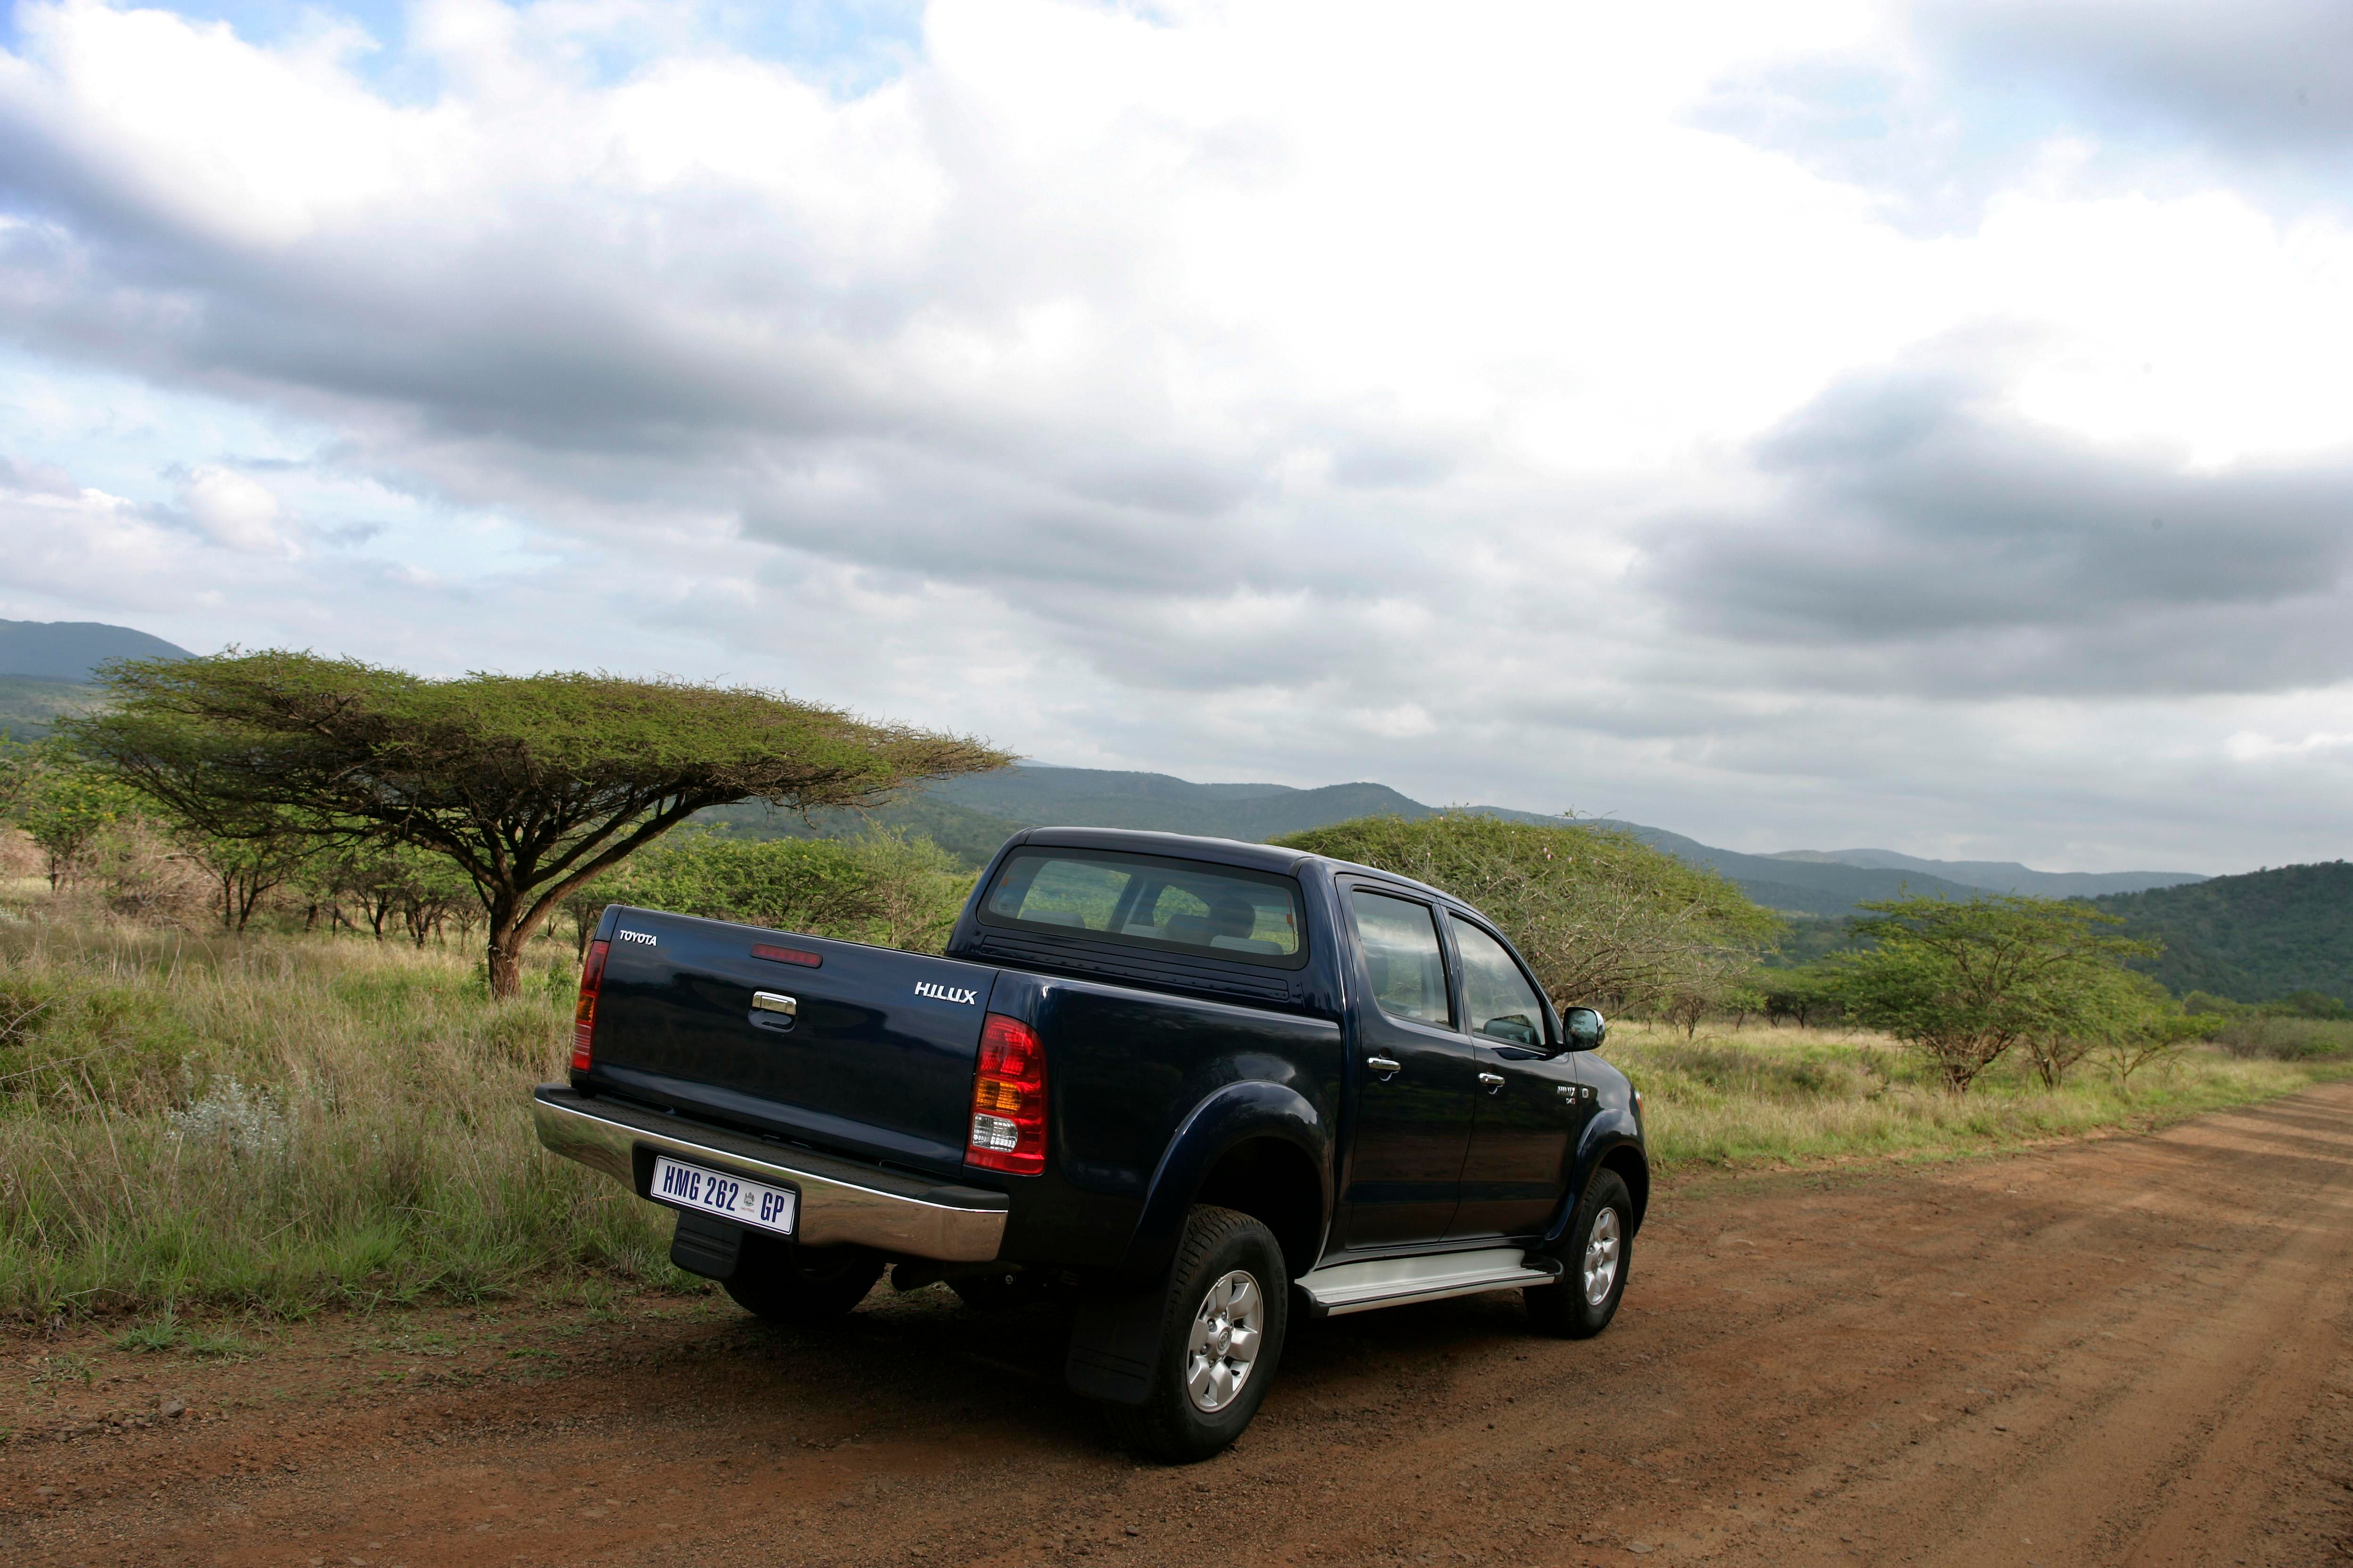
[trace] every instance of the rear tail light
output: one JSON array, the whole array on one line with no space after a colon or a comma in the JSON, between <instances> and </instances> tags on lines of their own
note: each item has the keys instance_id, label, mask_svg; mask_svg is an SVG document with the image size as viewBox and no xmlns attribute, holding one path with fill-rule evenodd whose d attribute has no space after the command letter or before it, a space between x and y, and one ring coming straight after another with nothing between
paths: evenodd
<instances>
[{"instance_id":1,"label":"rear tail light","mask_svg":"<svg viewBox=\"0 0 2353 1568\"><path fill-rule=\"evenodd\" d=\"M1046 1070L1041 1045L1033 1028L1010 1017L991 1014L985 1020L973 1094L971 1130L965 1163L972 1166L1019 1174L1037 1174L1044 1169L1046 1135Z\"/></svg>"},{"instance_id":2,"label":"rear tail light","mask_svg":"<svg viewBox=\"0 0 2353 1568\"><path fill-rule=\"evenodd\" d=\"M591 1068L595 1013L609 945L607 941L599 940L590 943L582 973L576 1003L570 1068L576 1072L586 1072Z\"/></svg>"}]
</instances>

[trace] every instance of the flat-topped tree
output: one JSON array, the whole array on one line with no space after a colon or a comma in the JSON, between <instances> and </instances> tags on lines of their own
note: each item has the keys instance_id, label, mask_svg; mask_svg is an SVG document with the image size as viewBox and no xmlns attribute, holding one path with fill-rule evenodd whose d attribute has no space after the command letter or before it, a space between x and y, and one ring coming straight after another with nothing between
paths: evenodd
<instances>
[{"instance_id":1,"label":"flat-topped tree","mask_svg":"<svg viewBox=\"0 0 2353 1568\"><path fill-rule=\"evenodd\" d=\"M317 844L407 843L446 854L474 883L489 918L488 975L497 995L516 990L524 945L572 889L705 807L756 798L793 810L878 805L913 783L1001 768L1011 757L975 739L866 721L840 710L754 689L575 673L434 679L310 653L231 651L212 658L117 662L100 672L111 706L67 726L82 753L188 825L227 836L265 816L291 818Z\"/></svg>"}]
</instances>

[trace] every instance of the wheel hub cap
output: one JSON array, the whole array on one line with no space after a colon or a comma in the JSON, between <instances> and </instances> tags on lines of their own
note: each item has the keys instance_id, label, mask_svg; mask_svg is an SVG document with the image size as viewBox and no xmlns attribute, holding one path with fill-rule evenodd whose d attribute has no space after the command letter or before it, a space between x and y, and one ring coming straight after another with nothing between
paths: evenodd
<instances>
[{"instance_id":1,"label":"wheel hub cap","mask_svg":"<svg viewBox=\"0 0 2353 1568\"><path fill-rule=\"evenodd\" d=\"M1264 1327L1265 1301L1256 1279L1245 1270L1232 1270L1211 1284L1198 1307L1190 1331L1184 1373L1187 1395L1196 1408L1212 1414L1230 1405L1242 1390L1253 1369Z\"/></svg>"},{"instance_id":2,"label":"wheel hub cap","mask_svg":"<svg viewBox=\"0 0 2353 1568\"><path fill-rule=\"evenodd\" d=\"M1579 1272L1586 1302L1590 1307L1599 1307L1607 1300L1617 1279L1622 1248L1622 1230L1617 1209L1605 1206L1597 1216L1586 1245Z\"/></svg>"}]
</instances>

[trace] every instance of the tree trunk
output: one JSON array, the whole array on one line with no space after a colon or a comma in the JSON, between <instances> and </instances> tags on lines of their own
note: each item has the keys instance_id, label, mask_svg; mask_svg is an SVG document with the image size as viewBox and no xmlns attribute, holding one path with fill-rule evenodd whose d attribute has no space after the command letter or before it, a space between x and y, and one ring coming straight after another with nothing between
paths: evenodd
<instances>
[{"instance_id":1,"label":"tree trunk","mask_svg":"<svg viewBox=\"0 0 2353 1568\"><path fill-rule=\"evenodd\" d=\"M500 998L513 996L519 990L525 950L532 935L544 918L546 910L530 911L524 897L515 890L501 889L492 893L487 910L489 939L487 955L487 973L491 995Z\"/></svg>"},{"instance_id":2,"label":"tree trunk","mask_svg":"<svg viewBox=\"0 0 2353 1568\"><path fill-rule=\"evenodd\" d=\"M511 997L519 991L522 959L522 943L511 932L502 937L494 933L489 946L487 959L489 984L492 996L498 998Z\"/></svg>"}]
</instances>

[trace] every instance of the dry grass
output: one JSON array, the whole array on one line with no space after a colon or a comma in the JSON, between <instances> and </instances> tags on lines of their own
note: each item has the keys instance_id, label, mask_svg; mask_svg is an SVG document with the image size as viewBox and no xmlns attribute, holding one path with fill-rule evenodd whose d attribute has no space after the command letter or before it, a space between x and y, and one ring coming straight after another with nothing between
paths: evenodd
<instances>
[{"instance_id":1,"label":"dry grass","mask_svg":"<svg viewBox=\"0 0 2353 1568\"><path fill-rule=\"evenodd\" d=\"M19 1313L204 1300L294 1313L322 1303L494 1293L559 1265L671 1280L662 1213L602 1177L542 1153L522 1108L530 1085L556 1077L575 975L568 945L545 943L524 996L493 1004L471 963L454 952L349 938L197 937L93 922L54 923L18 917L0 924L0 1310Z\"/></svg>"},{"instance_id":2,"label":"dry grass","mask_svg":"<svg viewBox=\"0 0 2353 1568\"><path fill-rule=\"evenodd\" d=\"M667 1262L667 1213L536 1145L523 1105L530 1085L558 1076L575 970L569 942L542 943L521 997L494 1004L470 952L347 937L200 935L148 930L44 899L40 883L0 888L0 1313L31 1314L209 1304L292 1315L320 1307L586 1287L618 1278L691 1288ZM1643 1088L1655 1154L1669 1165L1947 1153L2165 1120L2287 1092L2339 1070L2321 1064L2240 1059L2203 1049L2120 1088L2092 1066L2055 1094L1998 1070L1965 1100L1943 1094L1892 1044L1866 1036L1762 1027L1682 1036L1620 1025L1607 1050Z\"/></svg>"},{"instance_id":3,"label":"dry grass","mask_svg":"<svg viewBox=\"0 0 2353 1568\"><path fill-rule=\"evenodd\" d=\"M2241 1059L2211 1047L2199 1047L2120 1082L2095 1060L2080 1064L2061 1089L2047 1091L2024 1075L2022 1063L2006 1062L1989 1072L1967 1096L1951 1096L1897 1043L1874 1034L1763 1026L1701 1030L1687 1041L1680 1029L1614 1024L1605 1054L1630 1075L1642 1091L1653 1158L1665 1164L1804 1162L1853 1156L1946 1155L2122 1127L2147 1128L2198 1113L2279 1096L2353 1069L2353 1064Z\"/></svg>"}]
</instances>

